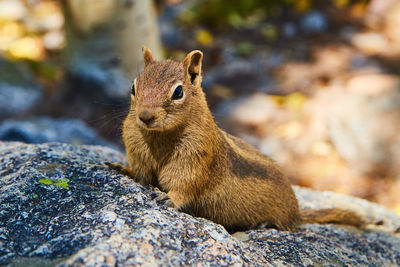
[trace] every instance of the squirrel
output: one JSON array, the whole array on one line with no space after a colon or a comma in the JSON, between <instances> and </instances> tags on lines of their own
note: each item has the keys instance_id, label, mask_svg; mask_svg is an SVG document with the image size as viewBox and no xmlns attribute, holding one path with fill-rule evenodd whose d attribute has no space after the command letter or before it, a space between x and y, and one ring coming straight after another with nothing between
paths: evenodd
<instances>
[{"instance_id":1,"label":"squirrel","mask_svg":"<svg viewBox=\"0 0 400 267\"><path fill-rule=\"evenodd\" d=\"M166 193L166 204L192 215L205 218L222 225L230 232L264 225L283 230L296 230L301 223L337 223L358 226L365 225L363 220L356 212L340 209L300 210L295 194L288 179L270 158L242 140L227 133L217 126L209 109L201 86L202 78L202 52L198 50L190 52L181 63L170 60L156 61L148 47L142 46L145 70L134 80L131 90L131 106L128 114L123 123L122 132L129 168L118 164L113 164L113 168L129 176L142 185L151 185Z\"/></svg>"}]
</instances>

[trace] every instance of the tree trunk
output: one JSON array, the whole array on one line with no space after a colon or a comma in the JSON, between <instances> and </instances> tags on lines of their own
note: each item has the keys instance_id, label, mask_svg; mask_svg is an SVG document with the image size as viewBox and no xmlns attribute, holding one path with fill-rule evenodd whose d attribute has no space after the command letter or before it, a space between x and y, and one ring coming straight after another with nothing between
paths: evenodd
<instances>
[{"instance_id":1,"label":"tree trunk","mask_svg":"<svg viewBox=\"0 0 400 267\"><path fill-rule=\"evenodd\" d=\"M143 69L143 62L141 46L144 45L150 48L157 59L161 59L162 53L156 16L156 11L152 1L146 0L127 0L118 2L116 24L117 22L116 33L116 37L119 55L120 55L124 67L130 72L135 75Z\"/></svg>"}]
</instances>

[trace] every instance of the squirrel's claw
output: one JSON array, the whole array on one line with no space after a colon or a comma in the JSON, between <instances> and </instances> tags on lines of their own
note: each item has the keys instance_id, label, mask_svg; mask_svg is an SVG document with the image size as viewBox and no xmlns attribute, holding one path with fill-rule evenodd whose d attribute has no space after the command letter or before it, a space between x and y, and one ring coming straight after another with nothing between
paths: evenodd
<instances>
[{"instance_id":1,"label":"squirrel's claw","mask_svg":"<svg viewBox=\"0 0 400 267\"><path fill-rule=\"evenodd\" d=\"M121 174L126 175L132 178L134 178L132 171L127 167L124 165L119 163L115 163L105 162L104 164L110 168L112 170L114 170Z\"/></svg>"},{"instance_id":2,"label":"squirrel's claw","mask_svg":"<svg viewBox=\"0 0 400 267\"><path fill-rule=\"evenodd\" d=\"M169 198L166 193L160 190L159 188L155 187L154 190L155 194L156 192L157 197L154 199L157 201L162 201L164 202L169 199Z\"/></svg>"},{"instance_id":3,"label":"squirrel's claw","mask_svg":"<svg viewBox=\"0 0 400 267\"><path fill-rule=\"evenodd\" d=\"M115 163L105 162L104 164L111 169L120 172L125 168L126 168L126 167L119 163Z\"/></svg>"},{"instance_id":4,"label":"squirrel's claw","mask_svg":"<svg viewBox=\"0 0 400 267\"><path fill-rule=\"evenodd\" d=\"M172 208L176 208L173 202L169 199L167 200L166 200L164 204L167 206Z\"/></svg>"},{"instance_id":5,"label":"squirrel's claw","mask_svg":"<svg viewBox=\"0 0 400 267\"><path fill-rule=\"evenodd\" d=\"M158 196L154 199L158 202L160 202L165 205L169 207L175 208L175 206L174 204L166 193L162 191L158 188L154 188L154 191L157 195Z\"/></svg>"}]
</instances>

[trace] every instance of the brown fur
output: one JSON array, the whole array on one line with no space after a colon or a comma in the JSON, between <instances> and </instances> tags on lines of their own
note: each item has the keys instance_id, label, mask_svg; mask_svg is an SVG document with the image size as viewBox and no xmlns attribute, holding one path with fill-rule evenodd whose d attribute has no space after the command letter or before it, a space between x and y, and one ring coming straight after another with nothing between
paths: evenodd
<instances>
[{"instance_id":1,"label":"brown fur","mask_svg":"<svg viewBox=\"0 0 400 267\"><path fill-rule=\"evenodd\" d=\"M124 172L143 185L151 184L166 192L173 206L194 215L206 218L221 224L230 230L248 228L263 223L285 230L294 230L301 222L343 222L359 226L362 220L352 212L338 210L304 211L300 214L296 197L288 180L273 161L245 142L224 132L215 123L206 102L205 96L201 87L201 67L202 53L198 51L191 51L182 63L169 60L159 62L155 61L149 49L144 47L145 70L135 81L135 94L131 100L131 109L123 124L123 135L129 166ZM184 91L184 99L175 101L170 98L175 85L180 82ZM155 117L153 121L147 125L140 120L140 113ZM349 216L356 221L345 220Z\"/></svg>"}]
</instances>

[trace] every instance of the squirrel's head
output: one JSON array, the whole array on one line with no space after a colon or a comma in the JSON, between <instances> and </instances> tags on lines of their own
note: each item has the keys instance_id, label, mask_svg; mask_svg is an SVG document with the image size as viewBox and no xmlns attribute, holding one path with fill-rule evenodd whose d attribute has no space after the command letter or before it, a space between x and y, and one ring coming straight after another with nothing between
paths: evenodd
<instances>
[{"instance_id":1,"label":"squirrel's head","mask_svg":"<svg viewBox=\"0 0 400 267\"><path fill-rule=\"evenodd\" d=\"M188 54L182 62L177 62L170 60L156 61L148 47L142 46L145 66L143 71L134 81L131 92L131 115L135 116L136 123L143 129L155 131L163 131L173 129L185 122L190 115L190 108L198 99L202 95L201 82L202 78L201 76L202 52L198 50L193 51Z\"/></svg>"}]
</instances>

